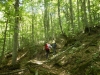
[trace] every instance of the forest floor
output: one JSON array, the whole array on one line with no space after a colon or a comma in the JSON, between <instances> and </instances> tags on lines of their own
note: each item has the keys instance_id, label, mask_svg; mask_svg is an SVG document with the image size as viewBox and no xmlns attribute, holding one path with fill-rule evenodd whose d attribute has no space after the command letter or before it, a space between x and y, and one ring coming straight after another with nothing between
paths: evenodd
<instances>
[{"instance_id":1,"label":"forest floor","mask_svg":"<svg viewBox=\"0 0 100 75\"><path fill-rule=\"evenodd\" d=\"M37 53L31 57L31 60L29 56L30 55L29 50L25 49L18 52L18 60L17 58L18 63L16 69L12 68L12 66L6 66L10 64L11 64L11 58L10 54L8 54L7 59L6 65L1 66L0 69L0 75L100 75L100 28L93 28L93 30L89 33L82 33L75 37L70 39L62 35L59 36L56 41L57 43L57 52L54 56L52 50L51 51L48 59L45 58L45 51L43 49L43 45L40 46L39 45L37 49L36 47ZM19 66L20 63L20 68Z\"/></svg>"}]
</instances>

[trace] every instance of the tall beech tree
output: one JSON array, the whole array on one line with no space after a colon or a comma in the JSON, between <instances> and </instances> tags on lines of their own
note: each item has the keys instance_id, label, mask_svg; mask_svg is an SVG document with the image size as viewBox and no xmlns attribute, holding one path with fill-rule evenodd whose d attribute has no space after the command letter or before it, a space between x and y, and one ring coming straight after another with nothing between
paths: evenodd
<instances>
[{"instance_id":1,"label":"tall beech tree","mask_svg":"<svg viewBox=\"0 0 100 75\"><path fill-rule=\"evenodd\" d=\"M15 65L16 63L17 57L18 45L18 39L19 27L19 0L15 0L15 6L14 4L15 10L15 19L14 32L14 40L13 47L12 60L12 64Z\"/></svg>"},{"instance_id":2,"label":"tall beech tree","mask_svg":"<svg viewBox=\"0 0 100 75\"><path fill-rule=\"evenodd\" d=\"M46 40L48 40L49 36L48 32L49 30L49 25L48 21L49 23L48 18L48 0L44 0L44 23L45 35Z\"/></svg>"}]
</instances>

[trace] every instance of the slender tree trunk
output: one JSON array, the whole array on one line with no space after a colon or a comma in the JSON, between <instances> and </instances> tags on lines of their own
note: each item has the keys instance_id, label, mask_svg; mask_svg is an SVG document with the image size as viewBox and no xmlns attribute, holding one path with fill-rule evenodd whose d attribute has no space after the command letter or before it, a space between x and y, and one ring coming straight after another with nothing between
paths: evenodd
<instances>
[{"instance_id":1,"label":"slender tree trunk","mask_svg":"<svg viewBox=\"0 0 100 75\"><path fill-rule=\"evenodd\" d=\"M34 15L33 5L32 6L31 4L32 15L31 19L32 18L31 22L32 21L31 27L30 27L32 31L32 32L31 35L32 33L31 40L29 40L33 43L32 46L34 46L34 19L35 13ZM30 60L32 58L33 54L33 50L31 48L30 50ZM32 1L32 5L33 3L33 0L30 0Z\"/></svg>"},{"instance_id":2,"label":"slender tree trunk","mask_svg":"<svg viewBox=\"0 0 100 75\"><path fill-rule=\"evenodd\" d=\"M79 13L79 0L77 0L77 18L78 28L78 32L80 29L80 24Z\"/></svg>"},{"instance_id":3,"label":"slender tree trunk","mask_svg":"<svg viewBox=\"0 0 100 75\"><path fill-rule=\"evenodd\" d=\"M47 7L47 22L46 20L47 28L47 38L49 41L50 36L50 32L49 34L50 30L50 25L49 18L49 14L48 5Z\"/></svg>"},{"instance_id":4,"label":"slender tree trunk","mask_svg":"<svg viewBox=\"0 0 100 75\"><path fill-rule=\"evenodd\" d=\"M72 0L69 0L70 6L70 14L71 26L73 32L74 34L74 29L73 18L73 10L72 6L73 8L72 4Z\"/></svg>"},{"instance_id":5,"label":"slender tree trunk","mask_svg":"<svg viewBox=\"0 0 100 75\"><path fill-rule=\"evenodd\" d=\"M86 32L90 33L90 29L88 25L87 15L86 10L86 2L87 1L83 0L82 4L83 10L83 22L85 30L85 33L88 33Z\"/></svg>"},{"instance_id":6,"label":"slender tree trunk","mask_svg":"<svg viewBox=\"0 0 100 75\"><path fill-rule=\"evenodd\" d=\"M47 10L46 5L46 4L45 0L44 1L45 5L44 6L45 9L44 14L44 28L45 38L47 41L47 34L46 36L47 33L46 22L47 13L46 15Z\"/></svg>"},{"instance_id":7,"label":"slender tree trunk","mask_svg":"<svg viewBox=\"0 0 100 75\"><path fill-rule=\"evenodd\" d=\"M84 21L84 17L83 8L83 4L82 0L80 0L81 8L81 21L83 26L83 30L85 28Z\"/></svg>"},{"instance_id":8,"label":"slender tree trunk","mask_svg":"<svg viewBox=\"0 0 100 75\"><path fill-rule=\"evenodd\" d=\"M14 43L13 48L14 46L13 50L12 59L12 65L15 65L16 63L17 57L18 45L18 39L19 27L19 0L15 0L15 20L14 33Z\"/></svg>"},{"instance_id":9,"label":"slender tree trunk","mask_svg":"<svg viewBox=\"0 0 100 75\"><path fill-rule=\"evenodd\" d=\"M92 14L93 17L93 21L95 21L91 24L95 25L96 17L96 13L94 12L96 11L92 11L93 15ZM93 7L93 10L95 10L95 5L94 3L92 9Z\"/></svg>"},{"instance_id":10,"label":"slender tree trunk","mask_svg":"<svg viewBox=\"0 0 100 75\"><path fill-rule=\"evenodd\" d=\"M54 36L54 27L52 19L53 21L52 16L52 14L50 14L50 16L51 22L50 20L51 26L51 32L53 38Z\"/></svg>"},{"instance_id":11,"label":"slender tree trunk","mask_svg":"<svg viewBox=\"0 0 100 75\"><path fill-rule=\"evenodd\" d=\"M100 13L98 13L98 26L100 23ZM100 8L99 7L99 9L100 9Z\"/></svg>"},{"instance_id":12,"label":"slender tree trunk","mask_svg":"<svg viewBox=\"0 0 100 75\"><path fill-rule=\"evenodd\" d=\"M12 50L12 45L13 47L12 42L11 36L12 37L10 33L11 32L8 32L9 37L8 35L9 39L7 49L8 50ZM11 24L9 27L9 30L11 29Z\"/></svg>"},{"instance_id":13,"label":"slender tree trunk","mask_svg":"<svg viewBox=\"0 0 100 75\"><path fill-rule=\"evenodd\" d=\"M32 8L32 42L34 42L34 14L33 5ZM33 0L31 0L31 1L32 1Z\"/></svg>"},{"instance_id":14,"label":"slender tree trunk","mask_svg":"<svg viewBox=\"0 0 100 75\"><path fill-rule=\"evenodd\" d=\"M44 16L44 26L45 32L44 30L45 36L45 41L49 40L48 39L48 30L49 32L48 27L49 27L48 22L48 0L44 0L44 9L45 7Z\"/></svg>"},{"instance_id":15,"label":"slender tree trunk","mask_svg":"<svg viewBox=\"0 0 100 75\"><path fill-rule=\"evenodd\" d=\"M81 15L82 21L81 19L83 27L83 28L85 31L86 33L86 30L84 29L88 28L87 21L87 17L86 10L85 1L84 0L80 0L81 4ZM88 30L89 32L89 29Z\"/></svg>"},{"instance_id":16,"label":"slender tree trunk","mask_svg":"<svg viewBox=\"0 0 100 75\"><path fill-rule=\"evenodd\" d=\"M88 26L87 16L86 9L86 2L87 1L83 0L83 4L84 16L84 25Z\"/></svg>"},{"instance_id":17,"label":"slender tree trunk","mask_svg":"<svg viewBox=\"0 0 100 75\"><path fill-rule=\"evenodd\" d=\"M4 35L4 40L3 47L1 55L1 60L0 58L1 62L0 60L1 64L4 57L5 46L6 40L6 35L8 22L8 20L7 18L6 25Z\"/></svg>"},{"instance_id":18,"label":"slender tree trunk","mask_svg":"<svg viewBox=\"0 0 100 75\"><path fill-rule=\"evenodd\" d=\"M90 0L88 0L88 5L89 17L89 27L92 23L92 19L91 14L90 2Z\"/></svg>"},{"instance_id":19,"label":"slender tree trunk","mask_svg":"<svg viewBox=\"0 0 100 75\"><path fill-rule=\"evenodd\" d=\"M63 33L61 22L60 10L60 0L58 0L58 11L59 23L61 31L62 35Z\"/></svg>"},{"instance_id":20,"label":"slender tree trunk","mask_svg":"<svg viewBox=\"0 0 100 75\"><path fill-rule=\"evenodd\" d=\"M33 14L32 17L32 42L34 42L34 25Z\"/></svg>"},{"instance_id":21,"label":"slender tree trunk","mask_svg":"<svg viewBox=\"0 0 100 75\"><path fill-rule=\"evenodd\" d=\"M67 25L69 26L66 26L67 34L68 35L70 35L70 33L67 33L71 30L69 29L70 25L69 18L70 20L69 15L69 7L67 5L68 5L67 2L65 7L66 7L66 10L63 10L63 11L65 15L66 21L66 25Z\"/></svg>"}]
</instances>

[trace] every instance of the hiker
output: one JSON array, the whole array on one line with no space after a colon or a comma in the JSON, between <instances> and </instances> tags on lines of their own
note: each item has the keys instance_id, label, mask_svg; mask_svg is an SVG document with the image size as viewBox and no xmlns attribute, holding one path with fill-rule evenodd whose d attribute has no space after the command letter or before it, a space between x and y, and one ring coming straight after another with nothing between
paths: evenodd
<instances>
[{"instance_id":1,"label":"hiker","mask_svg":"<svg viewBox=\"0 0 100 75\"><path fill-rule=\"evenodd\" d=\"M52 44L53 54L56 54L56 46L57 46L55 41L54 39Z\"/></svg>"},{"instance_id":2,"label":"hiker","mask_svg":"<svg viewBox=\"0 0 100 75\"><path fill-rule=\"evenodd\" d=\"M50 52L50 48L52 48L52 46L48 43L45 44L45 46L46 56L47 60Z\"/></svg>"}]
</instances>

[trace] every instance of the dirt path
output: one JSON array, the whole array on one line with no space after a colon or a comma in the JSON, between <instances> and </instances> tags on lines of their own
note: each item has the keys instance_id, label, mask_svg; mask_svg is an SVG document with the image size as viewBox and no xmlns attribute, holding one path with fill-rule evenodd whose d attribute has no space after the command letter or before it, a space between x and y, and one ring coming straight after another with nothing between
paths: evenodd
<instances>
[{"instance_id":1,"label":"dirt path","mask_svg":"<svg viewBox=\"0 0 100 75\"><path fill-rule=\"evenodd\" d=\"M59 52L55 55L50 55L52 56L48 59L50 60L44 60L40 59L42 60L34 59L33 59L27 62L31 64L31 65L35 65L35 66L31 66L31 68L35 67L36 66L36 69L41 69L39 70L44 69L45 69L49 72L55 75L71 75L67 72L66 71L64 68L60 67L58 67L54 66L54 64L56 57L61 56L59 55L64 55L62 54L66 52L64 51L60 52ZM69 49L73 48L71 47L69 47L66 51Z\"/></svg>"},{"instance_id":2,"label":"dirt path","mask_svg":"<svg viewBox=\"0 0 100 75\"><path fill-rule=\"evenodd\" d=\"M57 67L53 66L53 64L50 64L48 63L48 60L45 61L39 61L39 60L31 60L31 61L27 62L36 65L37 70L38 69L39 72L39 69L41 70L41 69L45 69L48 70L48 72L54 74L54 75L70 75L66 73L66 71L63 68L57 68ZM31 68L32 68L32 65ZM40 69L41 68L41 69Z\"/></svg>"}]
</instances>

